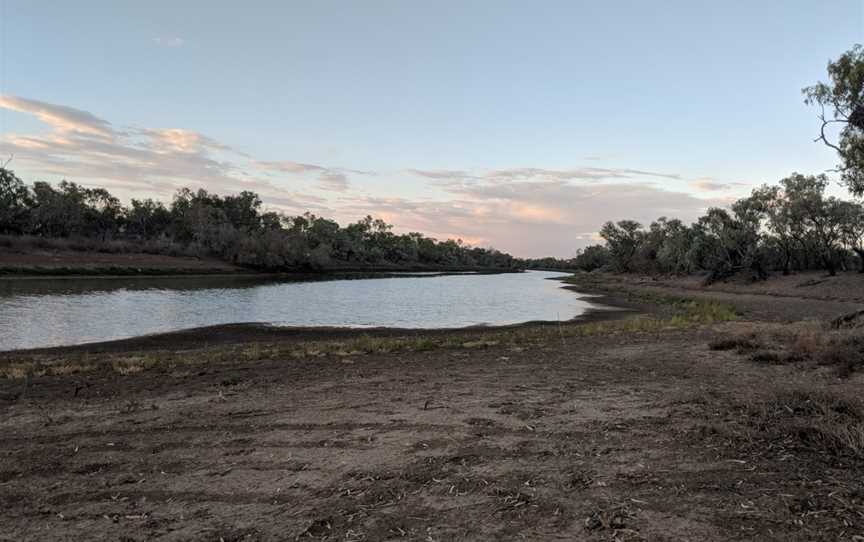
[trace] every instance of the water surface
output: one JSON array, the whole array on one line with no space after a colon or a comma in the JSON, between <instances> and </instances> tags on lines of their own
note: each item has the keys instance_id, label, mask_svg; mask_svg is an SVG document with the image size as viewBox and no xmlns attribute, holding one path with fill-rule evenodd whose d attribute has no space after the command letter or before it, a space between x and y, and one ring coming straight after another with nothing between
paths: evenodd
<instances>
[{"instance_id":1,"label":"water surface","mask_svg":"<svg viewBox=\"0 0 864 542\"><path fill-rule=\"evenodd\" d=\"M574 318L593 306L584 297L564 289L559 281L546 279L565 275L552 272L527 272L489 275L474 274L304 281L278 281L249 277L213 277L110 279L53 279L0 281L0 350L80 344L218 324L252 322L288 326L324 326L426 328L452 328L479 325L505 325L537 320L554 321Z\"/></svg>"}]
</instances>

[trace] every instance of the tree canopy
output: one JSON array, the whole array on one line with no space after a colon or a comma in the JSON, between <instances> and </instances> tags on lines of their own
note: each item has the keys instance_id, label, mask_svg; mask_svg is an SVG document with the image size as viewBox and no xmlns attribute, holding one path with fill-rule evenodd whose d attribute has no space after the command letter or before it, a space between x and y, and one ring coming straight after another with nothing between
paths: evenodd
<instances>
[{"instance_id":1,"label":"tree canopy","mask_svg":"<svg viewBox=\"0 0 864 542\"><path fill-rule=\"evenodd\" d=\"M834 61L830 61L827 67L829 82L820 82L802 90L806 103L820 107L819 117L821 122L820 133L816 139L837 151L841 161L838 167L842 180L855 196L864 196L864 48L859 43ZM839 128L836 138L831 135L834 126Z\"/></svg>"},{"instance_id":2,"label":"tree canopy","mask_svg":"<svg viewBox=\"0 0 864 542\"><path fill-rule=\"evenodd\" d=\"M65 180L56 186L41 181L28 186L9 169L0 168L0 234L63 238L85 238L101 243L98 247L107 248L119 241L138 246L141 250L213 256L238 264L268 270L341 268L355 266L423 266L439 268L514 268L521 264L515 258L492 248L471 247L458 240L438 241L416 232L396 234L390 224L369 216L342 228L336 221L308 213L293 217L263 209L259 195L248 191L222 196L203 190L180 189L169 205L150 199L133 199L127 207L104 188L88 188Z\"/></svg>"}]
</instances>

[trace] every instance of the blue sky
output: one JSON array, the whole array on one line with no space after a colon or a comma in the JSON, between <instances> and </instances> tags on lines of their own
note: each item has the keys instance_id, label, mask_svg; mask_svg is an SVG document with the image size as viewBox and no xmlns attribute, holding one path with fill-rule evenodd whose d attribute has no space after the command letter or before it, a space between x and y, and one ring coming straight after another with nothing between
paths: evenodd
<instances>
[{"instance_id":1,"label":"blue sky","mask_svg":"<svg viewBox=\"0 0 864 542\"><path fill-rule=\"evenodd\" d=\"M169 197L181 185L201 186L221 193L252 189L261 193L268 207L294 213L306 210L348 221L369 213L391 220L400 231L417 230L439 237L455 236L527 256L567 256L590 241L604 220L631 217L644 221L666 214L692 219L709 205L721 205L764 182L775 182L792 171L823 172L836 162L830 150L812 142L818 127L814 111L801 102L800 88L825 78L825 63L864 38L864 5L861 1L647 2L366 1L362 2L54 2L4 0L2 17L0 152L15 155L12 166L24 179L69 180L108 187L122 197Z\"/></svg>"}]
</instances>

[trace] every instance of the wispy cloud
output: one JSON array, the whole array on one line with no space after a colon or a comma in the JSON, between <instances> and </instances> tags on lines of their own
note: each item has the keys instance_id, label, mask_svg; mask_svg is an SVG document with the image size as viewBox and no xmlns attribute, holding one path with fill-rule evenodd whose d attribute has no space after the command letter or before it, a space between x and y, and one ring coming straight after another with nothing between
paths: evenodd
<instances>
[{"instance_id":1,"label":"wispy cloud","mask_svg":"<svg viewBox=\"0 0 864 542\"><path fill-rule=\"evenodd\" d=\"M284 160L282 161L262 161L256 162L257 167L265 170L297 175L314 174L317 178L317 185L321 190L343 192L352 187L347 174L360 175L375 175L375 172L358 170L339 167L327 167L319 165Z\"/></svg>"},{"instance_id":2,"label":"wispy cloud","mask_svg":"<svg viewBox=\"0 0 864 542\"><path fill-rule=\"evenodd\" d=\"M181 47L185 45L185 41L183 38L175 36L162 36L158 37L154 37L152 41L158 46L162 47L173 48L177 48Z\"/></svg>"},{"instance_id":3,"label":"wispy cloud","mask_svg":"<svg viewBox=\"0 0 864 542\"><path fill-rule=\"evenodd\" d=\"M584 167L565 169L548 169L532 167L521 167L470 172L463 170L436 170L410 169L404 170L410 174L444 182L459 181L475 181L479 180L504 182L523 181L544 181L553 180L595 182L630 179L659 178L675 180L680 180L681 176L675 173L655 172L635 169L619 168Z\"/></svg>"},{"instance_id":4,"label":"wispy cloud","mask_svg":"<svg viewBox=\"0 0 864 542\"><path fill-rule=\"evenodd\" d=\"M405 172L409 174L436 180L457 180L473 178L479 178L466 171L460 170L433 170L411 169L406 169Z\"/></svg>"},{"instance_id":5,"label":"wispy cloud","mask_svg":"<svg viewBox=\"0 0 864 542\"><path fill-rule=\"evenodd\" d=\"M0 141L0 155L14 155L15 162L25 164L42 174L53 175L86 183L100 184L128 195L152 195L164 198L183 185L221 191L256 190L280 206L293 209L320 208L321 199L277 185L263 175L245 172L246 159L244 154L200 133L184 129L116 128L110 123L86 111L13 96L1 96L0 108L33 115L47 125L51 131L43 135L4 134Z\"/></svg>"},{"instance_id":6,"label":"wispy cloud","mask_svg":"<svg viewBox=\"0 0 864 542\"><path fill-rule=\"evenodd\" d=\"M695 220L707 207L720 204L722 200L698 198L687 193L665 190L647 182L639 183L579 184L558 180L500 184L486 181L475 185L453 185L448 191L452 199L440 200L419 200L372 196L343 201L341 211L357 217L370 212L393 220L401 231L417 230L441 237L458 237L484 240L484 244L490 244L523 256L560 255L573 255L577 249L596 242L596 232L605 220L634 219L646 224L663 215L677 217L687 221Z\"/></svg>"},{"instance_id":7,"label":"wispy cloud","mask_svg":"<svg viewBox=\"0 0 864 542\"><path fill-rule=\"evenodd\" d=\"M89 112L64 106L13 96L0 96L0 108L33 115L50 126L59 134L84 134L109 139L116 134L109 123L95 116Z\"/></svg>"},{"instance_id":8,"label":"wispy cloud","mask_svg":"<svg viewBox=\"0 0 864 542\"><path fill-rule=\"evenodd\" d=\"M319 175L319 186L326 190L341 192L347 191L351 186L347 177L344 173L333 171L325 171Z\"/></svg>"},{"instance_id":9,"label":"wispy cloud","mask_svg":"<svg viewBox=\"0 0 864 542\"><path fill-rule=\"evenodd\" d=\"M745 183L724 183L706 176L687 183L680 174L631 168L572 167L555 169L532 167L470 170L413 168L393 171L370 171L291 160L260 160L204 134L183 128L119 127L87 111L21 97L1 96L0 108L34 116L50 128L46 134L0 134L0 155L14 154L16 162L34 173L105 186L123 197L158 197L166 200L181 186L199 187L219 192L257 191L267 205L292 213L312 210L347 222L371 213L395 224L398 231L420 231L439 238L459 237L472 243L495 246L521 256L572 255L577 248L596 241L596 232L604 221L630 218L646 223L662 215L693 221L707 206L727 204L731 190ZM356 177L372 175L399 183L407 178L415 187L434 186L438 197L395 197L384 188L371 189L362 184L355 186ZM668 190L669 183L656 183L657 179L680 181L681 191Z\"/></svg>"},{"instance_id":10,"label":"wispy cloud","mask_svg":"<svg viewBox=\"0 0 864 542\"><path fill-rule=\"evenodd\" d=\"M715 192L735 190L750 187L750 184L741 182L721 182L711 177L704 177L689 182L688 185L694 190L701 192Z\"/></svg>"},{"instance_id":11,"label":"wispy cloud","mask_svg":"<svg viewBox=\"0 0 864 542\"><path fill-rule=\"evenodd\" d=\"M317 172L328 171L325 167L312 164L307 164L286 160L281 161L261 161L257 162L258 166L269 170L295 174L298 174L310 172Z\"/></svg>"},{"instance_id":12,"label":"wispy cloud","mask_svg":"<svg viewBox=\"0 0 864 542\"><path fill-rule=\"evenodd\" d=\"M642 170L622 168L610 168L584 167L561 170L554 170L538 168L521 168L494 170L486 173L485 177L489 179L506 180L565 180L602 181L628 179L642 177L653 177L677 180L681 178L679 174L646 171Z\"/></svg>"}]
</instances>

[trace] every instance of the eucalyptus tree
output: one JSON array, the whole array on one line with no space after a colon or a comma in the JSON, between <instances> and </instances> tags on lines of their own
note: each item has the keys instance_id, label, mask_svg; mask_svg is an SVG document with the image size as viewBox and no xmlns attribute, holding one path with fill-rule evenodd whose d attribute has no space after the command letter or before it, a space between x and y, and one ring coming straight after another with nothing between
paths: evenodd
<instances>
[{"instance_id":1,"label":"eucalyptus tree","mask_svg":"<svg viewBox=\"0 0 864 542\"><path fill-rule=\"evenodd\" d=\"M838 250L841 239L841 224L843 212L843 202L833 197L826 198L824 193L829 181L825 175L804 175L795 173L779 182L785 193L787 207L790 219L803 227L802 242L811 241L816 255L830 275L835 275L838 265Z\"/></svg>"},{"instance_id":2,"label":"eucalyptus tree","mask_svg":"<svg viewBox=\"0 0 864 542\"><path fill-rule=\"evenodd\" d=\"M611 256L609 251L604 245L590 245L583 249L579 249L576 256L573 261L574 267L586 271L592 271L605 268L611 264Z\"/></svg>"},{"instance_id":3,"label":"eucalyptus tree","mask_svg":"<svg viewBox=\"0 0 864 542\"><path fill-rule=\"evenodd\" d=\"M26 232L29 218L30 207L32 206L32 194L28 186L10 170L0 166L0 233L7 234L20 234Z\"/></svg>"},{"instance_id":4,"label":"eucalyptus tree","mask_svg":"<svg viewBox=\"0 0 864 542\"><path fill-rule=\"evenodd\" d=\"M859 271L864 274L864 207L857 202L841 202L839 209L840 213L840 232L842 243L856 254L859 259Z\"/></svg>"},{"instance_id":5,"label":"eucalyptus tree","mask_svg":"<svg viewBox=\"0 0 864 542\"><path fill-rule=\"evenodd\" d=\"M761 231L764 212L759 202L751 198L744 198L735 202L731 207L731 213L724 209L712 208L697 222L702 254L703 264L710 273L709 280L716 280L741 272L749 272L755 279L764 279L767 275L761 241Z\"/></svg>"},{"instance_id":6,"label":"eucalyptus tree","mask_svg":"<svg viewBox=\"0 0 864 542\"><path fill-rule=\"evenodd\" d=\"M612 266L616 271L629 272L634 270L634 261L645 234L640 223L630 220L623 220L616 223L610 222L605 223L598 234L605 240L610 254Z\"/></svg>"},{"instance_id":7,"label":"eucalyptus tree","mask_svg":"<svg viewBox=\"0 0 864 542\"><path fill-rule=\"evenodd\" d=\"M802 90L807 104L819 106L820 110L819 117L821 122L820 133L816 139L838 152L841 162L838 167L842 180L855 196L864 196L864 49L859 43L835 60L828 63L827 69L829 82L820 82Z\"/></svg>"},{"instance_id":8,"label":"eucalyptus tree","mask_svg":"<svg viewBox=\"0 0 864 542\"><path fill-rule=\"evenodd\" d=\"M802 243L804 237L802 224L793 217L788 206L785 193L779 185L764 185L753 190L751 197L759 202L766 219L763 225L769 234L764 241L773 245L778 251L782 260L781 268L784 275L788 275L791 271L792 261L798 249L807 249Z\"/></svg>"}]
</instances>

